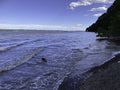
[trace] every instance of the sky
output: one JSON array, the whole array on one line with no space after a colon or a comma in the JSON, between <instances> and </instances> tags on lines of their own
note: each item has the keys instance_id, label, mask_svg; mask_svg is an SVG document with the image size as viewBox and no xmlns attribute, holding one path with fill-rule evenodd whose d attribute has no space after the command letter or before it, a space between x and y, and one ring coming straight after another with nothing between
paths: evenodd
<instances>
[{"instance_id":1,"label":"sky","mask_svg":"<svg viewBox=\"0 0 120 90\"><path fill-rule=\"evenodd\" d=\"M44 30L81 30L83 31L89 26L97 20L99 16L106 12L107 8L110 7L114 0L0 0L0 29L25 29Z\"/></svg>"}]
</instances>

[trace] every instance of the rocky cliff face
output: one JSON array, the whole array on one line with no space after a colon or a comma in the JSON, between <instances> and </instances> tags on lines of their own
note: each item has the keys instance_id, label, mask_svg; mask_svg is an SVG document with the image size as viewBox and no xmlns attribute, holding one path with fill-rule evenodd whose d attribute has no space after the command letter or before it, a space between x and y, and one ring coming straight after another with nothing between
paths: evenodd
<instances>
[{"instance_id":1,"label":"rocky cliff face","mask_svg":"<svg viewBox=\"0 0 120 90\"><path fill-rule=\"evenodd\" d=\"M120 0L115 0L115 1L112 6L108 9L106 13L105 13L101 16L100 16L96 22L86 29L86 31L91 32L97 32L99 36L120 36Z\"/></svg>"}]
</instances>

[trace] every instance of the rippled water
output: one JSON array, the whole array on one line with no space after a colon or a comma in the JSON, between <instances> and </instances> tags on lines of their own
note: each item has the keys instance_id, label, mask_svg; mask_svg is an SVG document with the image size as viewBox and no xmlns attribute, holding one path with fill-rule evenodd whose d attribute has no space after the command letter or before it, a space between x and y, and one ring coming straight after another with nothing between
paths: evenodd
<instances>
[{"instance_id":1,"label":"rippled water","mask_svg":"<svg viewBox=\"0 0 120 90\"><path fill-rule=\"evenodd\" d=\"M59 86L67 75L75 76L83 73L95 66L102 64L111 58L114 54L120 50L120 47L118 46L114 43L106 41L98 41L96 40L96 36L94 33L78 32L54 32L48 33L50 32L30 31L11 31L6 32L1 31L0 34L0 90L57 90ZM47 62L43 62L40 58L46 58Z\"/></svg>"}]
</instances>

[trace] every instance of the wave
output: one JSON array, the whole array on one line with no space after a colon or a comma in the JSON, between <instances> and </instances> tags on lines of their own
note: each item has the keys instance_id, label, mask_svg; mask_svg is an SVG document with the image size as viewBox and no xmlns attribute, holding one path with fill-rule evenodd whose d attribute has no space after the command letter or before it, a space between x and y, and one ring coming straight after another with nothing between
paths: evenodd
<instances>
[{"instance_id":1,"label":"wave","mask_svg":"<svg viewBox=\"0 0 120 90\"><path fill-rule=\"evenodd\" d=\"M17 42L9 43L9 42L6 42L6 43L0 43L0 45L1 47L0 47L0 52L4 52L7 51L16 47L21 46L27 44L33 43L41 40L40 39L32 40L31 41L23 41L21 42L21 41L20 42L17 41ZM18 42L18 43L17 42Z\"/></svg>"},{"instance_id":2,"label":"wave","mask_svg":"<svg viewBox=\"0 0 120 90\"><path fill-rule=\"evenodd\" d=\"M10 53L13 55L8 55L6 56L11 56L6 58L5 57L0 58L0 72L10 70L26 62L36 55L37 54L42 50L44 49L40 47L38 48L36 48L31 50L30 48L30 50L26 49L26 51L24 47L24 52L20 52L15 54L15 52ZM23 53L21 56L20 53ZM4 60L1 59L3 58Z\"/></svg>"},{"instance_id":3,"label":"wave","mask_svg":"<svg viewBox=\"0 0 120 90\"><path fill-rule=\"evenodd\" d=\"M0 72L13 69L13 68L17 67L17 66L22 64L28 61L29 60L45 48L46 47L41 47L40 44L40 42L36 42L36 40L33 40L35 41L25 42L20 44L14 45L13 46L1 49L3 51L7 51L0 54ZM14 49L11 49L12 48Z\"/></svg>"},{"instance_id":4,"label":"wave","mask_svg":"<svg viewBox=\"0 0 120 90\"><path fill-rule=\"evenodd\" d=\"M25 41L24 43L16 44L6 46L2 47L0 47L0 52L3 52L9 50L18 46L20 46L26 43Z\"/></svg>"},{"instance_id":5,"label":"wave","mask_svg":"<svg viewBox=\"0 0 120 90\"><path fill-rule=\"evenodd\" d=\"M9 50L18 46L24 45L25 44L29 42L30 41L21 41L17 42L19 41L15 42L8 42L10 41L7 42L3 43L5 42L1 43L0 44L0 52L3 52Z\"/></svg>"}]
</instances>

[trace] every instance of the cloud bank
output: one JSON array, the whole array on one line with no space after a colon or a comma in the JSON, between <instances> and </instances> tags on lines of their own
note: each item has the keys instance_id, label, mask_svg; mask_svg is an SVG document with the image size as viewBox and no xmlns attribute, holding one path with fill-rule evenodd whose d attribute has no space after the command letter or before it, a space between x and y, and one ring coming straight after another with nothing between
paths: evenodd
<instances>
[{"instance_id":1,"label":"cloud bank","mask_svg":"<svg viewBox=\"0 0 120 90\"><path fill-rule=\"evenodd\" d=\"M17 29L30 30L69 30L67 31L74 30L72 31L76 30L74 31L79 30L80 30L81 26L81 24L79 24L71 26L57 25L36 25L32 24L28 25L20 24L19 25L15 24L0 24L0 29Z\"/></svg>"}]
</instances>

